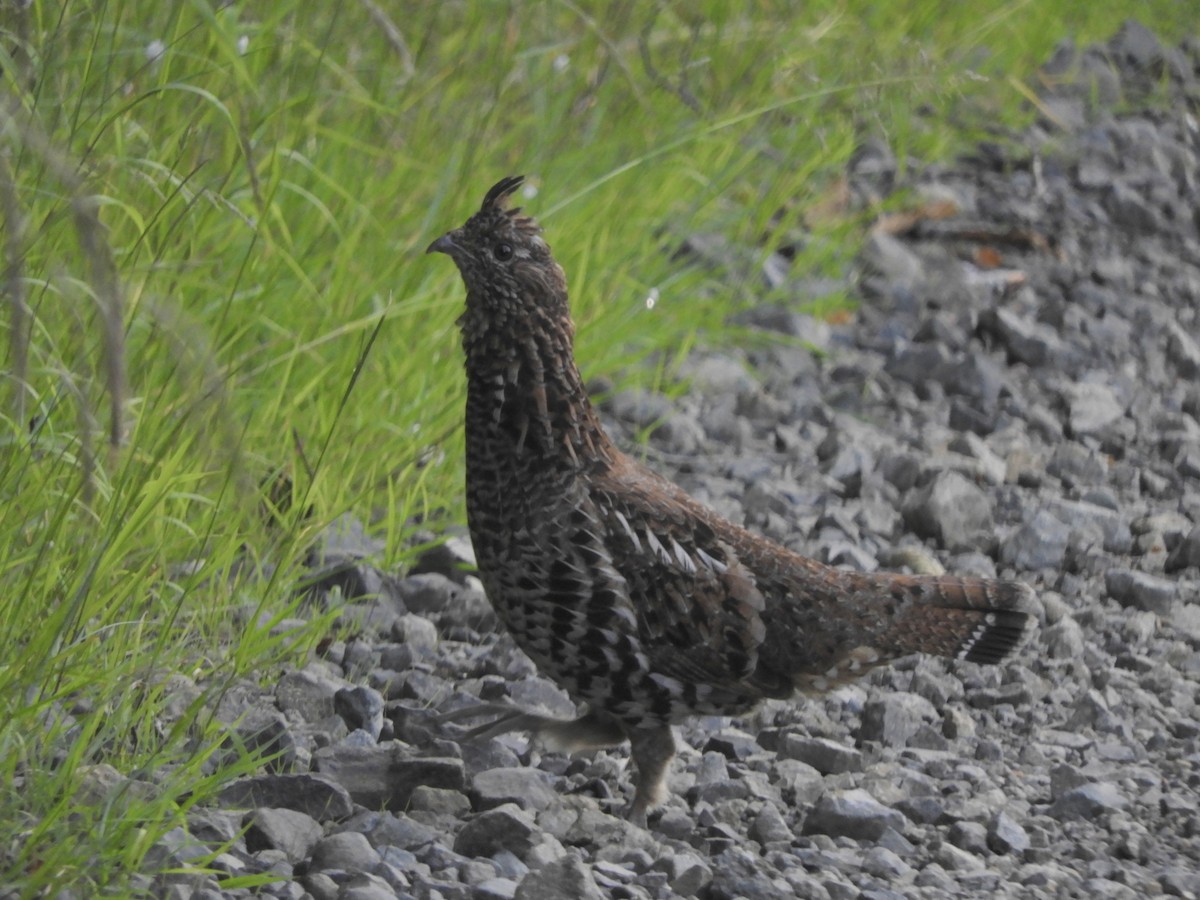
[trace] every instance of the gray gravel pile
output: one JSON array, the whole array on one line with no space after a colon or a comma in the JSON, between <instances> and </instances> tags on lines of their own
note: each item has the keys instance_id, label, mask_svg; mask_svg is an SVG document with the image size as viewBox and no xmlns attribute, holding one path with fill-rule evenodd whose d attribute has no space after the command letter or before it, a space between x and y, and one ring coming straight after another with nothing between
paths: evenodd
<instances>
[{"instance_id":1,"label":"gray gravel pile","mask_svg":"<svg viewBox=\"0 0 1200 900\"><path fill-rule=\"evenodd\" d=\"M631 898L1074 897L1200 896L1200 149L1200 41L1169 48L1133 23L1104 47L1062 47L1049 64L1040 120L1014 141L985 146L952 165L920 168L901 185L888 147L864 146L848 173L861 203L904 189L912 215L883 219L846 286L862 299L854 321L832 326L781 307L748 309L741 323L806 340L695 356L686 367L693 389L680 401L635 392L610 397L603 410L619 441L659 419L647 456L702 501L799 551L836 565L1018 577L1039 588L1045 625L1014 662L996 669L913 657L826 696L768 705L746 720L701 719L679 728L686 746L672 769L670 800L644 831L613 815L631 789L624 749L576 758L542 752L521 734L473 743L437 716L483 699L566 717L575 709L497 629L479 585L456 564L470 552L461 538L424 560L420 573L401 579L372 570L344 534L330 537L321 564L346 570L378 596L352 608L360 634L264 691L248 685L228 694L219 713L248 740L282 751L277 769L229 786L219 808L200 810L156 852L184 862L215 842L228 843L217 864L232 874L275 873L283 878L260 894L317 900ZM162 897L221 897L213 878L174 875L155 886ZM762 269L763 284L793 284L798 305L814 288L779 255ZM711 265L713 242L690 242L692 263Z\"/></svg>"}]
</instances>

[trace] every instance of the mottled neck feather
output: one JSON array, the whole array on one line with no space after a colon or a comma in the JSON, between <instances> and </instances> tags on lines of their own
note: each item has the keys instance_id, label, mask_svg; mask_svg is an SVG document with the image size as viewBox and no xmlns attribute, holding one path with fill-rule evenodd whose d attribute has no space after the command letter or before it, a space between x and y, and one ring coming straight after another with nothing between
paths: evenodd
<instances>
[{"instance_id":1,"label":"mottled neck feather","mask_svg":"<svg viewBox=\"0 0 1200 900\"><path fill-rule=\"evenodd\" d=\"M493 316L473 316L470 303L461 323L468 381L467 440L485 443L492 451L543 457L547 465L583 469L611 463L616 453L589 398L573 356L573 328L569 317L557 311L533 310L500 325Z\"/></svg>"}]
</instances>

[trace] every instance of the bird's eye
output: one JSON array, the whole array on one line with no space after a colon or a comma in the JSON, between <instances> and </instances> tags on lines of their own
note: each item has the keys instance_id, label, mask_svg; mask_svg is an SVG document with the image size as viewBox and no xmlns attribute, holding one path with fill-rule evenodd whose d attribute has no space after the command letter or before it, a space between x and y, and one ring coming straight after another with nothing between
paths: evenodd
<instances>
[{"instance_id":1,"label":"bird's eye","mask_svg":"<svg viewBox=\"0 0 1200 900\"><path fill-rule=\"evenodd\" d=\"M511 244L505 242L501 242L496 244L493 250L493 254L496 259L503 262L512 258L514 254L514 250Z\"/></svg>"}]
</instances>

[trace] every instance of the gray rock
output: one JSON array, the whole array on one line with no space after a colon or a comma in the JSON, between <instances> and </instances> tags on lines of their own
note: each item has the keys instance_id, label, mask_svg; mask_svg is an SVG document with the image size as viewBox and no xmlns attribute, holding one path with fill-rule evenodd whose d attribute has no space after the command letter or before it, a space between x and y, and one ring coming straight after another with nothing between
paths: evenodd
<instances>
[{"instance_id":1,"label":"gray rock","mask_svg":"<svg viewBox=\"0 0 1200 900\"><path fill-rule=\"evenodd\" d=\"M294 714L306 722L315 723L334 714L333 696L344 684L329 676L316 665L303 670L288 672L279 679L275 689L276 702L281 712Z\"/></svg>"},{"instance_id":2,"label":"gray rock","mask_svg":"<svg viewBox=\"0 0 1200 900\"><path fill-rule=\"evenodd\" d=\"M1102 483L1108 472L1108 465L1099 453L1073 441L1065 441L1056 446L1045 470L1069 486L1078 485L1094 485Z\"/></svg>"},{"instance_id":3,"label":"gray rock","mask_svg":"<svg viewBox=\"0 0 1200 900\"><path fill-rule=\"evenodd\" d=\"M778 752L782 758L796 760L805 763L824 775L862 770L863 764L862 755L860 751L829 739L807 737L789 732L784 738Z\"/></svg>"},{"instance_id":4,"label":"gray rock","mask_svg":"<svg viewBox=\"0 0 1200 900\"><path fill-rule=\"evenodd\" d=\"M487 809L511 803L524 809L539 810L547 808L557 797L551 778L545 771L527 767L504 767L479 771L473 778L470 793L477 809Z\"/></svg>"},{"instance_id":5,"label":"gray rock","mask_svg":"<svg viewBox=\"0 0 1200 900\"><path fill-rule=\"evenodd\" d=\"M1128 806L1128 801L1116 785L1106 782L1097 782L1086 784L1067 790L1053 802L1047 811L1051 817L1062 820L1077 819L1091 819L1103 814L1124 809Z\"/></svg>"},{"instance_id":6,"label":"gray rock","mask_svg":"<svg viewBox=\"0 0 1200 900\"><path fill-rule=\"evenodd\" d=\"M381 862L379 854L370 844L365 836L356 832L342 832L324 838L317 842L313 849L310 865L317 870L336 870L368 872L374 869Z\"/></svg>"},{"instance_id":7,"label":"gray rock","mask_svg":"<svg viewBox=\"0 0 1200 900\"><path fill-rule=\"evenodd\" d=\"M749 831L750 836L764 845L776 842L788 842L792 840L793 834L776 806L770 803L764 803L751 825Z\"/></svg>"},{"instance_id":8,"label":"gray rock","mask_svg":"<svg viewBox=\"0 0 1200 900\"><path fill-rule=\"evenodd\" d=\"M877 840L889 828L898 831L903 829L904 817L901 813L880 803L866 791L861 789L852 789L827 792L804 820L803 830L804 834L821 834L871 840Z\"/></svg>"},{"instance_id":9,"label":"gray rock","mask_svg":"<svg viewBox=\"0 0 1200 900\"><path fill-rule=\"evenodd\" d=\"M420 553L405 581L435 575L445 579L455 585L463 585L476 567L476 557L469 537L464 534L451 534ZM414 585L404 586L402 581L396 585L396 594L411 612L443 612L448 604L435 605L438 600L448 601L454 596L453 592L447 594L443 592L443 584L430 579L414 590ZM416 605L409 604L409 600L416 600Z\"/></svg>"},{"instance_id":10,"label":"gray rock","mask_svg":"<svg viewBox=\"0 0 1200 900\"><path fill-rule=\"evenodd\" d=\"M391 635L394 640L406 645L419 652L430 652L437 646L438 640L437 629L433 622L422 616L410 613L398 617L391 627Z\"/></svg>"},{"instance_id":11,"label":"gray rock","mask_svg":"<svg viewBox=\"0 0 1200 900\"><path fill-rule=\"evenodd\" d=\"M406 746L397 742L388 742L368 747L339 746L322 748L314 754L314 764L321 773L344 787L357 803L372 809L386 808L398 812L406 809L413 790L420 785L463 791L465 787L465 768L462 760L454 758L430 757L413 757Z\"/></svg>"},{"instance_id":12,"label":"gray rock","mask_svg":"<svg viewBox=\"0 0 1200 900\"><path fill-rule=\"evenodd\" d=\"M487 857L501 851L509 851L519 858L523 858L538 841L539 830L529 814L515 804L509 803L481 813L465 824L456 837L454 843L455 852L470 857Z\"/></svg>"},{"instance_id":13,"label":"gray rock","mask_svg":"<svg viewBox=\"0 0 1200 900\"><path fill-rule=\"evenodd\" d=\"M568 856L529 872L520 882L515 895L515 900L563 900L567 898L582 900L605 900L589 870L574 856Z\"/></svg>"},{"instance_id":14,"label":"gray rock","mask_svg":"<svg viewBox=\"0 0 1200 900\"><path fill-rule=\"evenodd\" d=\"M922 725L937 722L939 718L937 711L929 700L914 693L902 692L892 692L870 700L864 708L859 736L860 741L877 741L891 747L903 747Z\"/></svg>"},{"instance_id":15,"label":"gray rock","mask_svg":"<svg viewBox=\"0 0 1200 900\"><path fill-rule=\"evenodd\" d=\"M879 232L873 232L862 249L862 261L867 268L890 282L910 288L916 285L924 278L925 265L921 258L895 237Z\"/></svg>"},{"instance_id":16,"label":"gray rock","mask_svg":"<svg viewBox=\"0 0 1200 900\"><path fill-rule=\"evenodd\" d=\"M473 808L469 796L459 791L422 785L415 788L410 795L409 811L426 813L453 818L460 818Z\"/></svg>"},{"instance_id":17,"label":"gray rock","mask_svg":"<svg viewBox=\"0 0 1200 900\"><path fill-rule=\"evenodd\" d=\"M474 887L473 900L514 900L518 883L510 878L493 878L477 883Z\"/></svg>"},{"instance_id":18,"label":"gray rock","mask_svg":"<svg viewBox=\"0 0 1200 900\"><path fill-rule=\"evenodd\" d=\"M778 872L771 863L737 846L724 850L711 861L713 878L708 890L710 896L725 898L744 898L748 900L770 900L787 895L786 882L781 883Z\"/></svg>"},{"instance_id":19,"label":"gray rock","mask_svg":"<svg viewBox=\"0 0 1200 900\"><path fill-rule=\"evenodd\" d=\"M1069 413L1069 423L1072 434L1076 436L1099 435L1125 414L1125 408L1111 388L1105 385L1088 382L1073 384L1065 392Z\"/></svg>"},{"instance_id":20,"label":"gray rock","mask_svg":"<svg viewBox=\"0 0 1200 900\"><path fill-rule=\"evenodd\" d=\"M1072 618L1065 618L1042 632L1042 642L1049 657L1053 659L1076 659L1082 656L1084 649L1084 639L1083 632L1077 621Z\"/></svg>"},{"instance_id":21,"label":"gray rock","mask_svg":"<svg viewBox=\"0 0 1200 900\"><path fill-rule=\"evenodd\" d=\"M373 739L378 740L383 727L383 715L384 701L379 692L364 686L339 689L335 694L333 700L334 711L340 716L350 730L363 730L370 734Z\"/></svg>"},{"instance_id":22,"label":"gray rock","mask_svg":"<svg viewBox=\"0 0 1200 900\"><path fill-rule=\"evenodd\" d=\"M705 860L695 853L685 851L666 854L654 862L651 870L664 872L667 876L668 884L675 893L685 897L695 896L712 881L713 874L712 870Z\"/></svg>"},{"instance_id":23,"label":"gray rock","mask_svg":"<svg viewBox=\"0 0 1200 900\"><path fill-rule=\"evenodd\" d=\"M1165 323L1167 338L1167 357L1176 367L1180 376L1184 378L1195 378L1200 377L1200 343L1175 320L1171 319Z\"/></svg>"},{"instance_id":24,"label":"gray rock","mask_svg":"<svg viewBox=\"0 0 1200 900\"><path fill-rule=\"evenodd\" d=\"M1022 317L1012 310L1000 307L984 311L980 318L980 328L996 336L1007 350L1011 359L1036 367L1052 362L1059 363L1067 351L1064 343L1052 329L1040 323Z\"/></svg>"},{"instance_id":25,"label":"gray rock","mask_svg":"<svg viewBox=\"0 0 1200 900\"><path fill-rule=\"evenodd\" d=\"M1200 525L1189 531L1176 545L1167 558L1165 564L1165 571L1174 572L1187 568L1200 568Z\"/></svg>"},{"instance_id":26,"label":"gray rock","mask_svg":"<svg viewBox=\"0 0 1200 900\"><path fill-rule=\"evenodd\" d=\"M411 575L398 581L396 585L397 594L409 612L435 615L448 609L459 589L458 584L440 571L430 571Z\"/></svg>"},{"instance_id":27,"label":"gray rock","mask_svg":"<svg viewBox=\"0 0 1200 900\"><path fill-rule=\"evenodd\" d=\"M1070 536L1070 528L1049 512L1040 508L1032 518L1011 532L1001 545L1001 561L1024 571L1035 571L1060 568L1065 558Z\"/></svg>"},{"instance_id":28,"label":"gray rock","mask_svg":"<svg viewBox=\"0 0 1200 900\"><path fill-rule=\"evenodd\" d=\"M260 808L247 814L243 821L246 847L253 854L265 849L276 849L282 851L290 862L296 863L307 858L312 849L323 834L322 825L305 813L290 809Z\"/></svg>"},{"instance_id":29,"label":"gray rock","mask_svg":"<svg viewBox=\"0 0 1200 900\"><path fill-rule=\"evenodd\" d=\"M796 807L805 807L812 804L826 790L823 775L814 767L799 760L780 757L773 764L773 772L780 790Z\"/></svg>"},{"instance_id":30,"label":"gray rock","mask_svg":"<svg viewBox=\"0 0 1200 900\"><path fill-rule=\"evenodd\" d=\"M904 522L918 535L936 539L941 546L954 549L972 546L972 537L992 529L992 515L991 504L986 494L972 482L956 472L945 472L936 476L927 484L914 490L906 500L903 509Z\"/></svg>"},{"instance_id":31,"label":"gray rock","mask_svg":"<svg viewBox=\"0 0 1200 900\"><path fill-rule=\"evenodd\" d=\"M1108 595L1123 606L1150 611L1162 616L1168 616L1172 612L1177 596L1177 585L1172 581L1134 570L1113 568L1106 571L1105 582Z\"/></svg>"},{"instance_id":32,"label":"gray rock","mask_svg":"<svg viewBox=\"0 0 1200 900\"><path fill-rule=\"evenodd\" d=\"M990 821L987 827L987 845L994 852L1001 855L1005 854L1022 855L1031 845L1031 840L1025 829L1004 811L999 811Z\"/></svg>"},{"instance_id":33,"label":"gray rock","mask_svg":"<svg viewBox=\"0 0 1200 900\"><path fill-rule=\"evenodd\" d=\"M952 824L948 832L948 838L952 844L962 850L978 855L986 855L988 850L987 839L987 829L981 823L968 821L960 821Z\"/></svg>"},{"instance_id":34,"label":"gray rock","mask_svg":"<svg viewBox=\"0 0 1200 900\"><path fill-rule=\"evenodd\" d=\"M348 876L341 884L337 896L338 900L395 900L397 894L389 882L384 878L368 873L356 872Z\"/></svg>"},{"instance_id":35,"label":"gray rock","mask_svg":"<svg viewBox=\"0 0 1200 900\"><path fill-rule=\"evenodd\" d=\"M321 822L346 818L353 812L352 799L346 789L332 779L312 774L271 774L246 778L231 783L219 792L219 802L225 806L247 808L285 808L300 811Z\"/></svg>"}]
</instances>

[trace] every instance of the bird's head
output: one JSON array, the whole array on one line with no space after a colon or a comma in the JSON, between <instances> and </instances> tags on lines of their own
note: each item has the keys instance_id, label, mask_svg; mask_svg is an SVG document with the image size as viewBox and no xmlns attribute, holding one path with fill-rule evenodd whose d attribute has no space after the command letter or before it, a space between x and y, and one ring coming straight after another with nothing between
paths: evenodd
<instances>
[{"instance_id":1,"label":"bird's head","mask_svg":"<svg viewBox=\"0 0 1200 900\"><path fill-rule=\"evenodd\" d=\"M488 191L479 210L462 226L446 233L430 244L426 252L440 252L449 255L457 265L467 289L467 316L463 325L490 331L512 326L523 321L535 321L547 314L562 316L567 315L565 275L554 260L535 219L521 214L520 208L509 208L509 198L524 182L523 176L511 176L501 180Z\"/></svg>"}]
</instances>

